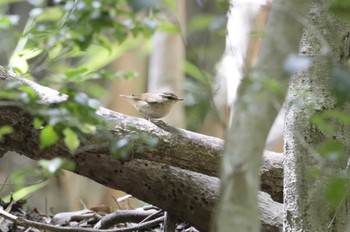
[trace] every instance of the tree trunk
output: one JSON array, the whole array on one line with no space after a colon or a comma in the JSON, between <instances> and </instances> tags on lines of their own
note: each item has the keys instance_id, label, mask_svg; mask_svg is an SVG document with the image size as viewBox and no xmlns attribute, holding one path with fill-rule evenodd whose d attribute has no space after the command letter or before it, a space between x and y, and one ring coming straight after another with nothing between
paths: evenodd
<instances>
[{"instance_id":1,"label":"tree trunk","mask_svg":"<svg viewBox=\"0 0 350 232\"><path fill-rule=\"evenodd\" d=\"M273 4L256 64L251 72L247 76L241 85L231 118L231 124L228 130L222 166L222 189L215 226L215 231L242 231L260 231L260 220L257 194L260 186L259 175L259 170L262 155L268 133L275 118L283 103L286 92L288 81L283 69L283 62L288 55L297 50L303 27L289 16L296 13L307 14L311 0L291 0L287 1L277 0ZM273 83L278 86L278 90L267 86Z\"/></svg>"},{"instance_id":2,"label":"tree trunk","mask_svg":"<svg viewBox=\"0 0 350 232\"><path fill-rule=\"evenodd\" d=\"M296 74L292 79L289 92L285 131L285 190L284 199L285 203L284 218L284 231L346 231L346 227L349 223L349 215L347 202L344 198L335 210L325 198L325 188L330 181L340 174L345 172L346 166L346 161L328 160L315 151L315 147L327 141L339 141L349 150L350 127L339 124L334 133L327 133L311 123L311 117L316 113L321 113L327 110L342 110L349 115L350 111L337 106L330 90L330 76L332 64L328 58L319 53L326 48L322 38L328 42L334 59L343 63L348 62L349 58L349 43L350 24L335 18L326 8L327 1L315 1L308 16L310 22L315 28L307 27L303 36L300 51L302 55L310 56L314 58L313 66L308 71ZM320 169L319 175L311 175L311 170Z\"/></svg>"},{"instance_id":3,"label":"tree trunk","mask_svg":"<svg viewBox=\"0 0 350 232\"><path fill-rule=\"evenodd\" d=\"M168 20L178 26L179 32L176 34L172 34L164 32L158 31L154 34L152 42L153 42L153 49L150 57L148 83L148 91L153 92L171 92L176 94L181 97L183 94L183 82L184 78L183 63L185 59L185 18L185 0L177 0L176 9L170 9L164 13ZM184 104L175 104L171 114L167 115L163 120L170 123L171 125L176 127L185 128L186 122L185 123Z\"/></svg>"}]
</instances>

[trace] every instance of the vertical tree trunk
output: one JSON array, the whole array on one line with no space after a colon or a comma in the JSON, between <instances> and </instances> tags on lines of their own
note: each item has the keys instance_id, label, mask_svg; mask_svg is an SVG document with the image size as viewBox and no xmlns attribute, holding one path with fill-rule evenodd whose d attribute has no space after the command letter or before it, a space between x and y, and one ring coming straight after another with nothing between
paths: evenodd
<instances>
[{"instance_id":1,"label":"vertical tree trunk","mask_svg":"<svg viewBox=\"0 0 350 232\"><path fill-rule=\"evenodd\" d=\"M292 78L289 93L285 129L284 200L285 204L284 219L284 231L345 231L349 216L345 200L340 204L336 210L330 206L324 196L325 187L330 179L346 169L346 162L332 162L323 158L315 151L315 147L325 141L334 140L340 141L349 149L350 128L340 124L335 133L329 134L325 133L310 122L312 115L316 112L322 112L328 109L339 110L330 91L330 74L332 66L331 62L320 54L325 47L320 42L320 36L327 40L336 62L344 58L349 61L349 57L342 57L343 47L347 49L346 53L349 55L349 40L345 40L348 44L344 44L344 37L349 37L350 25L332 16L325 7L326 1L315 1L309 15L309 20L316 28L307 28L303 36L300 50L300 54L314 57L314 63L312 68L305 72L299 73ZM318 175L310 175L310 170L318 167L322 172ZM317 36L315 31L321 35Z\"/></svg>"},{"instance_id":2,"label":"vertical tree trunk","mask_svg":"<svg viewBox=\"0 0 350 232\"><path fill-rule=\"evenodd\" d=\"M170 34L157 31L153 37L153 49L150 57L148 83L148 91L153 92L172 92L182 97L183 94L182 87L184 77L183 64L185 57L185 40L185 0L177 0L177 6L176 10L169 10L170 12L165 13L169 20L179 27L180 31L178 34ZM184 108L184 104L176 104L169 115L164 118L164 121L169 122L172 126L185 128Z\"/></svg>"},{"instance_id":3,"label":"vertical tree trunk","mask_svg":"<svg viewBox=\"0 0 350 232\"><path fill-rule=\"evenodd\" d=\"M259 177L259 169L266 138L270 128L284 100L288 79L283 72L283 62L290 53L297 51L303 27L291 18L290 14L297 13L304 14L308 12L312 0L276 0L273 4L256 64L241 85L231 118L231 125L228 131L222 163L222 172L221 177L222 181L221 196L218 206L217 219L215 223L215 231L238 231L242 232L249 231L260 231L260 220L257 196L260 184ZM268 87L268 83L273 83L278 86L278 90ZM281 8L290 13L281 12Z\"/></svg>"}]
</instances>

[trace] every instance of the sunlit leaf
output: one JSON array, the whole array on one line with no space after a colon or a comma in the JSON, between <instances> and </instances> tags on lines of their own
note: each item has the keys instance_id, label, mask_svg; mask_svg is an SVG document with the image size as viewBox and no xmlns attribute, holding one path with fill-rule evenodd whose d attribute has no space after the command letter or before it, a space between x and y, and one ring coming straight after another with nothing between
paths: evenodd
<instances>
[{"instance_id":1,"label":"sunlit leaf","mask_svg":"<svg viewBox=\"0 0 350 232\"><path fill-rule=\"evenodd\" d=\"M40 147L41 149L46 148L56 143L59 139L59 137L55 130L52 126L48 125L41 130L40 135Z\"/></svg>"},{"instance_id":2,"label":"sunlit leaf","mask_svg":"<svg viewBox=\"0 0 350 232\"><path fill-rule=\"evenodd\" d=\"M27 60L31 59L35 57L36 57L41 54L43 50L38 48L34 48L32 49L25 49L20 52L19 53L18 55L24 59Z\"/></svg>"},{"instance_id":3,"label":"sunlit leaf","mask_svg":"<svg viewBox=\"0 0 350 232\"><path fill-rule=\"evenodd\" d=\"M27 198L31 194L37 191L46 186L47 186L48 182L47 181L44 181L25 187L22 188L8 196L2 197L2 200L6 202L9 202L11 199L16 201L19 200Z\"/></svg>"},{"instance_id":4,"label":"sunlit leaf","mask_svg":"<svg viewBox=\"0 0 350 232\"><path fill-rule=\"evenodd\" d=\"M67 146L71 153L74 153L77 148L79 147L80 143L80 141L77 134L71 129L69 128L67 128L63 130L64 138L64 142L66 146Z\"/></svg>"},{"instance_id":5,"label":"sunlit leaf","mask_svg":"<svg viewBox=\"0 0 350 232\"><path fill-rule=\"evenodd\" d=\"M54 22L59 21L59 19L61 19L63 15L63 12L61 7L51 7L46 9L35 19L39 22L51 21Z\"/></svg>"},{"instance_id":6,"label":"sunlit leaf","mask_svg":"<svg viewBox=\"0 0 350 232\"><path fill-rule=\"evenodd\" d=\"M110 40L109 40L105 37L101 35L97 35L96 38L97 41L99 45L108 50L108 52L111 52L112 50L112 45L113 45Z\"/></svg>"},{"instance_id":7,"label":"sunlit leaf","mask_svg":"<svg viewBox=\"0 0 350 232\"><path fill-rule=\"evenodd\" d=\"M85 74L89 71L87 67L81 67L72 69L66 71L65 74L67 78L67 79L71 79L76 78L76 76L80 75L84 75Z\"/></svg>"},{"instance_id":8,"label":"sunlit leaf","mask_svg":"<svg viewBox=\"0 0 350 232\"><path fill-rule=\"evenodd\" d=\"M12 3L21 2L25 0L1 0L0 2L0 6L2 6Z\"/></svg>"},{"instance_id":9,"label":"sunlit leaf","mask_svg":"<svg viewBox=\"0 0 350 232\"><path fill-rule=\"evenodd\" d=\"M14 71L19 74L24 74L28 72L29 68L29 66L26 59L17 55L15 55L10 58L10 64Z\"/></svg>"},{"instance_id":10,"label":"sunlit leaf","mask_svg":"<svg viewBox=\"0 0 350 232\"><path fill-rule=\"evenodd\" d=\"M19 21L20 17L17 15L1 15L0 13L0 29L7 29L11 28L11 26L17 25ZM1 2L0 5L1 7Z\"/></svg>"},{"instance_id":11,"label":"sunlit leaf","mask_svg":"<svg viewBox=\"0 0 350 232\"><path fill-rule=\"evenodd\" d=\"M138 39L129 39L123 43L121 44L114 42L111 46L111 51L106 50L108 49L101 49L101 47L99 46L93 45L92 44L86 52L84 59L80 62L81 67L82 66L89 67L89 70L94 71L101 69L109 63L116 59L124 53L124 52L137 46L141 43L141 38L136 38Z\"/></svg>"},{"instance_id":12,"label":"sunlit leaf","mask_svg":"<svg viewBox=\"0 0 350 232\"><path fill-rule=\"evenodd\" d=\"M160 24L157 27L158 30L169 34L178 34L180 31L179 27L177 27L179 26L169 22L164 22Z\"/></svg>"},{"instance_id":13,"label":"sunlit leaf","mask_svg":"<svg viewBox=\"0 0 350 232\"><path fill-rule=\"evenodd\" d=\"M9 125L3 125L5 126L1 126L0 129L0 138L1 138L5 135L11 134L13 132L13 128Z\"/></svg>"},{"instance_id":14,"label":"sunlit leaf","mask_svg":"<svg viewBox=\"0 0 350 232\"><path fill-rule=\"evenodd\" d=\"M37 117L33 119L33 125L35 129L39 129L43 126L44 122L43 120Z\"/></svg>"},{"instance_id":15,"label":"sunlit leaf","mask_svg":"<svg viewBox=\"0 0 350 232\"><path fill-rule=\"evenodd\" d=\"M94 125L89 124L85 123L82 124L77 127L84 133L87 134L95 134L97 129L98 128Z\"/></svg>"},{"instance_id":16,"label":"sunlit leaf","mask_svg":"<svg viewBox=\"0 0 350 232\"><path fill-rule=\"evenodd\" d=\"M163 3L168 7L172 9L176 9L177 5L177 2L172 0L162 0Z\"/></svg>"}]
</instances>

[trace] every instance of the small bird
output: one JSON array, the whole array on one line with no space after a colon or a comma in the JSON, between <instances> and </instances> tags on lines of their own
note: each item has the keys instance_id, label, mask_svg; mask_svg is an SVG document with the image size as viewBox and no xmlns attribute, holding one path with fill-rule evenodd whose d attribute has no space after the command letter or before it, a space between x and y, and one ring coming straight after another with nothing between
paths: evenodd
<instances>
[{"instance_id":1,"label":"small bird","mask_svg":"<svg viewBox=\"0 0 350 232\"><path fill-rule=\"evenodd\" d=\"M155 92L153 93L147 93L127 95L119 95L122 97L127 99L136 109L138 111L142 114L149 119L158 119L166 116L170 111L173 105L177 102L184 99L177 97L174 93L163 92L161 93Z\"/></svg>"}]
</instances>

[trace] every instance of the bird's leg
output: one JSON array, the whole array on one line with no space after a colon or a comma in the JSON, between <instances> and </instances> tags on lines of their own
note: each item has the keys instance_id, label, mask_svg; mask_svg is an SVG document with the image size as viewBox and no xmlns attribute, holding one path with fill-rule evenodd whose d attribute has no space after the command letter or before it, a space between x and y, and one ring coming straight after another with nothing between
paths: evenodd
<instances>
[{"instance_id":1,"label":"bird's leg","mask_svg":"<svg viewBox=\"0 0 350 232\"><path fill-rule=\"evenodd\" d=\"M160 119L149 119L150 121L156 125L161 126L167 126L167 124L163 121Z\"/></svg>"}]
</instances>

